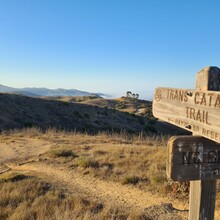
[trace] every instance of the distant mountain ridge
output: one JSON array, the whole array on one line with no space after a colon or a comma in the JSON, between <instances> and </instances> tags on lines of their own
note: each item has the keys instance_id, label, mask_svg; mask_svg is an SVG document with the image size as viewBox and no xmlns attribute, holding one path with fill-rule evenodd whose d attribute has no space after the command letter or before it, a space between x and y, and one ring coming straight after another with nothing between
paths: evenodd
<instances>
[{"instance_id":1,"label":"distant mountain ridge","mask_svg":"<svg viewBox=\"0 0 220 220\"><path fill-rule=\"evenodd\" d=\"M40 88L28 88L30 87L22 88L16 88L5 86L0 84L0 92L5 93L13 93L28 96L32 97L43 96L89 96L108 97L108 95L100 93L92 93L84 91L82 91L74 89L64 89L60 88L56 89Z\"/></svg>"}]
</instances>

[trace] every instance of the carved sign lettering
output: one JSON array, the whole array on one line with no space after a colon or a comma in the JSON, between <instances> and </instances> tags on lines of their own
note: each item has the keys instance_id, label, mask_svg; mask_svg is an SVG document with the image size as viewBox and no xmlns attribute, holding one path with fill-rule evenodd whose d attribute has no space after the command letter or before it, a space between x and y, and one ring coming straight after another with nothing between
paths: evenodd
<instances>
[{"instance_id":1,"label":"carved sign lettering","mask_svg":"<svg viewBox=\"0 0 220 220\"><path fill-rule=\"evenodd\" d=\"M193 90L180 89L164 88L156 88L153 104L153 112L154 116L160 119L168 122L185 129L191 131L196 134L200 135L217 142L220 143L220 92L209 91Z\"/></svg>"},{"instance_id":2,"label":"carved sign lettering","mask_svg":"<svg viewBox=\"0 0 220 220\"><path fill-rule=\"evenodd\" d=\"M181 136L177 137L173 137L169 140L168 145L168 158L167 173L168 177L169 177L175 181L198 180L219 179L220 177L220 144L214 142L202 137L196 136Z\"/></svg>"}]
</instances>

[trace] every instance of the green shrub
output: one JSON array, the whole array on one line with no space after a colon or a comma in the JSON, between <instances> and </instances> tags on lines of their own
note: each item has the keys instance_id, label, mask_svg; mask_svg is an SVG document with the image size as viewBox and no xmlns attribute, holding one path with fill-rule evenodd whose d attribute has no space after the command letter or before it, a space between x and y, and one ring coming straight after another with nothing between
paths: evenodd
<instances>
[{"instance_id":1,"label":"green shrub","mask_svg":"<svg viewBox=\"0 0 220 220\"><path fill-rule=\"evenodd\" d=\"M30 121L26 121L25 123L24 121L24 127L27 128L32 128L34 125L34 123Z\"/></svg>"},{"instance_id":2,"label":"green shrub","mask_svg":"<svg viewBox=\"0 0 220 220\"><path fill-rule=\"evenodd\" d=\"M90 117L88 113L85 113L84 116L89 119Z\"/></svg>"},{"instance_id":3,"label":"green shrub","mask_svg":"<svg viewBox=\"0 0 220 220\"><path fill-rule=\"evenodd\" d=\"M155 183L159 183L162 184L166 182L167 182L167 178L163 173L159 173L159 171L156 175L152 176L151 180Z\"/></svg>"},{"instance_id":4,"label":"green shrub","mask_svg":"<svg viewBox=\"0 0 220 220\"><path fill-rule=\"evenodd\" d=\"M74 111L74 115L81 119L84 117L80 114L80 112L79 111Z\"/></svg>"},{"instance_id":5,"label":"green shrub","mask_svg":"<svg viewBox=\"0 0 220 220\"><path fill-rule=\"evenodd\" d=\"M129 177L125 177L122 182L122 184L134 184L134 185L140 182L141 180L141 178L136 176L133 176Z\"/></svg>"},{"instance_id":6,"label":"green shrub","mask_svg":"<svg viewBox=\"0 0 220 220\"><path fill-rule=\"evenodd\" d=\"M57 149L59 150L52 150L50 153L51 157L57 158L55 157L77 157L77 155L73 152L70 150L65 150L59 149L61 150Z\"/></svg>"},{"instance_id":7,"label":"green shrub","mask_svg":"<svg viewBox=\"0 0 220 220\"><path fill-rule=\"evenodd\" d=\"M145 122L143 117L138 117L138 120L141 125L144 125L145 123Z\"/></svg>"},{"instance_id":8,"label":"green shrub","mask_svg":"<svg viewBox=\"0 0 220 220\"><path fill-rule=\"evenodd\" d=\"M7 173L1 176L0 178L0 182L15 182L29 178L31 177L29 176L27 176L23 174L12 172L8 173Z\"/></svg>"},{"instance_id":9,"label":"green shrub","mask_svg":"<svg viewBox=\"0 0 220 220\"><path fill-rule=\"evenodd\" d=\"M70 103L68 102L63 101L62 104L64 106L70 106Z\"/></svg>"},{"instance_id":10,"label":"green shrub","mask_svg":"<svg viewBox=\"0 0 220 220\"><path fill-rule=\"evenodd\" d=\"M99 168L99 162L85 157L81 157L77 159L76 164L81 167L86 168L90 168L88 167L95 168Z\"/></svg>"},{"instance_id":11,"label":"green shrub","mask_svg":"<svg viewBox=\"0 0 220 220\"><path fill-rule=\"evenodd\" d=\"M157 130L154 126L150 125L146 125L144 128L144 129L146 132L157 133Z\"/></svg>"}]
</instances>

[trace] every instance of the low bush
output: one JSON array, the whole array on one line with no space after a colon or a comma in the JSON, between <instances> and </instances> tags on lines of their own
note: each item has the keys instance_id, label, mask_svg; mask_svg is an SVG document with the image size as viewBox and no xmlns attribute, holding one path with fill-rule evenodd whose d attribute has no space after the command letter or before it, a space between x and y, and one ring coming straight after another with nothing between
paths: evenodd
<instances>
[{"instance_id":1,"label":"low bush","mask_svg":"<svg viewBox=\"0 0 220 220\"><path fill-rule=\"evenodd\" d=\"M26 175L14 172L8 172L10 173L6 173L0 176L0 183L3 182L15 182L29 178L31 178L30 176L26 176Z\"/></svg>"},{"instance_id":2,"label":"low bush","mask_svg":"<svg viewBox=\"0 0 220 220\"><path fill-rule=\"evenodd\" d=\"M99 168L99 162L85 157L79 157L76 162L77 165L84 168L90 168L88 167L95 168Z\"/></svg>"},{"instance_id":3,"label":"low bush","mask_svg":"<svg viewBox=\"0 0 220 220\"><path fill-rule=\"evenodd\" d=\"M134 184L134 185L140 182L141 180L141 178L137 176L133 176L129 177L125 177L122 182L122 184Z\"/></svg>"},{"instance_id":4,"label":"low bush","mask_svg":"<svg viewBox=\"0 0 220 220\"><path fill-rule=\"evenodd\" d=\"M61 150L57 149L59 150L51 150L50 152L50 156L54 158L59 157L77 157L77 156L74 152L70 150L66 150L60 149Z\"/></svg>"}]
</instances>

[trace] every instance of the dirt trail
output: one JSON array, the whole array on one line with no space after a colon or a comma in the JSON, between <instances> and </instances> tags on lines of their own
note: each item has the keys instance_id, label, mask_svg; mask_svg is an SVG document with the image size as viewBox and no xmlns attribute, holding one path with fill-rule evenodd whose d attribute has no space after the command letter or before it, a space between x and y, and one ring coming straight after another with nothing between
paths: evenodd
<instances>
[{"instance_id":1,"label":"dirt trail","mask_svg":"<svg viewBox=\"0 0 220 220\"><path fill-rule=\"evenodd\" d=\"M10 170L19 171L37 176L42 179L59 187L65 188L68 192L106 204L117 207L123 207L128 210L139 211L149 210L150 213L155 212L155 206L158 206L156 216L160 216L161 209L166 216L173 215L173 211L184 216L188 214L185 212L178 212L174 209L186 210L188 205L184 205L175 200L163 197L159 197L158 195L153 195L149 192L145 192L132 186L124 185L119 183L101 180L79 172L75 169L71 170L72 169L59 165L49 165L43 161L39 161L38 155L49 150L53 143L40 140L30 139L26 140L14 141L7 143L0 143L0 163L2 166L2 173ZM163 209L165 204L169 204L171 201L173 206L168 206L168 211ZM169 214L169 208L173 210ZM171 217L165 219L172 219Z\"/></svg>"},{"instance_id":2,"label":"dirt trail","mask_svg":"<svg viewBox=\"0 0 220 220\"><path fill-rule=\"evenodd\" d=\"M19 166L15 166L9 165L11 169L18 171L30 172L34 172L34 175L38 176L49 182L66 188L70 192L74 193L77 192L87 197L92 198L100 202L104 202L106 204L114 204L118 206L122 206L134 210L142 211L147 207L164 203L170 203L170 200L166 198L162 198L155 196L150 193L142 191L131 186L122 185L118 183L112 182L108 182L104 181L84 175L80 174L73 170L66 170L65 168L57 167L53 167L40 162L30 163ZM180 204L176 201L172 201L174 207L178 209L185 209L184 205Z\"/></svg>"},{"instance_id":3,"label":"dirt trail","mask_svg":"<svg viewBox=\"0 0 220 220\"><path fill-rule=\"evenodd\" d=\"M53 144L44 140L36 139L18 138L20 139L1 141L0 144L0 165L2 165L10 161L21 161L26 160L32 157L37 156L47 151L52 145Z\"/></svg>"}]
</instances>

